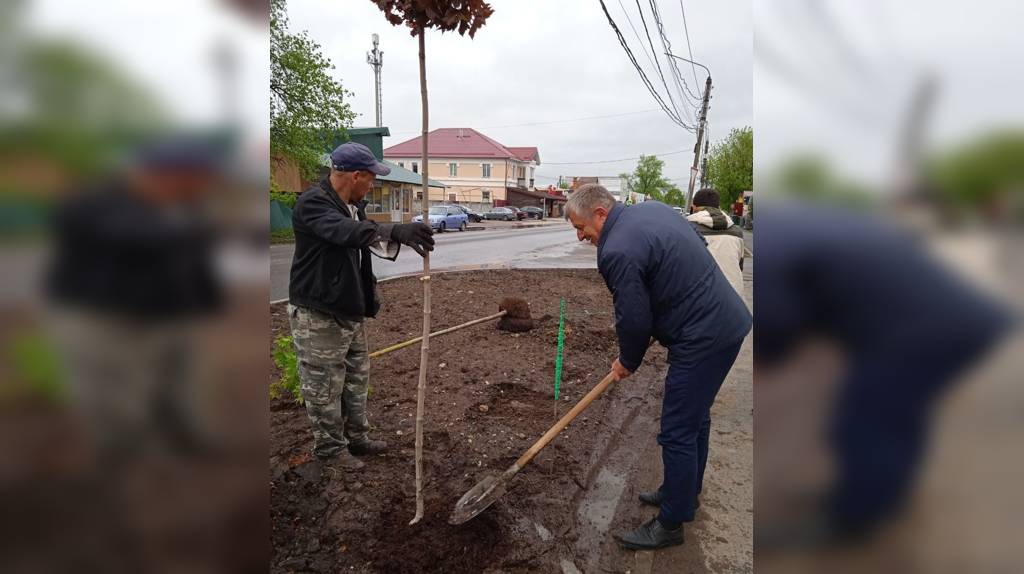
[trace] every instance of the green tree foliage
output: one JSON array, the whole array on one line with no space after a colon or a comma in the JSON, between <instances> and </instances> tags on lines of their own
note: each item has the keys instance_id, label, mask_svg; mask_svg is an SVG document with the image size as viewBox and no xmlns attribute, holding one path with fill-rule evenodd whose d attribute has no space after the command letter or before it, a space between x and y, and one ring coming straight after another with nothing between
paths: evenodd
<instances>
[{"instance_id":1,"label":"green tree foliage","mask_svg":"<svg viewBox=\"0 0 1024 574\"><path fill-rule=\"evenodd\" d=\"M331 77L328 71L334 68L330 60L322 55L320 45L310 39L306 33L293 34L289 32L285 0L271 0L271 47L270 51L271 69L270 93L271 135L271 156L277 158L290 158L296 163L304 179L313 179L322 157L337 133L351 126L355 116L345 99L352 95Z\"/></svg>"},{"instance_id":2,"label":"green tree foliage","mask_svg":"<svg viewBox=\"0 0 1024 574\"><path fill-rule=\"evenodd\" d=\"M642 194L651 199L671 205L682 206L685 200L685 196L680 189L664 177L662 173L664 162L655 156L647 156L641 155L636 168L633 173L622 173L619 177L624 179L626 192Z\"/></svg>"},{"instance_id":3,"label":"green tree foliage","mask_svg":"<svg viewBox=\"0 0 1024 574\"><path fill-rule=\"evenodd\" d=\"M24 105L16 114L11 114L0 135L0 154L9 157L25 156L45 159L70 174L86 177L108 169L119 153L146 136L166 129L167 115L157 100L115 63L69 40L32 38L25 40L25 45L11 53L9 75L18 80L5 86L9 100ZM0 35L5 31L0 23Z\"/></svg>"},{"instance_id":4,"label":"green tree foliage","mask_svg":"<svg viewBox=\"0 0 1024 574\"><path fill-rule=\"evenodd\" d=\"M714 145L707 158L707 179L711 186L719 192L722 208L728 208L744 191L753 189L753 130L749 126L741 129L733 129L725 140Z\"/></svg>"},{"instance_id":5,"label":"green tree foliage","mask_svg":"<svg viewBox=\"0 0 1024 574\"><path fill-rule=\"evenodd\" d=\"M939 154L926 163L926 178L939 193L941 198L953 206L975 209L998 204L1024 188L1024 133L1017 131L1003 131L988 134Z\"/></svg>"},{"instance_id":6,"label":"green tree foliage","mask_svg":"<svg viewBox=\"0 0 1024 574\"><path fill-rule=\"evenodd\" d=\"M800 155L792 158L780 168L769 187L777 189L780 194L810 201L819 201L849 208L869 208L874 201L873 195L868 188L857 182L846 179L836 174L829 164L821 157L812 155Z\"/></svg>"}]
</instances>

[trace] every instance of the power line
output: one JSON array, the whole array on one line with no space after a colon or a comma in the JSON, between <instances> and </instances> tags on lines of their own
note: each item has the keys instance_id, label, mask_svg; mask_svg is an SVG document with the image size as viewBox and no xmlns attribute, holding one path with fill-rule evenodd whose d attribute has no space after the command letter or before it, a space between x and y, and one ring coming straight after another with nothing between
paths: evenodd
<instances>
[{"instance_id":1,"label":"power line","mask_svg":"<svg viewBox=\"0 0 1024 574\"><path fill-rule=\"evenodd\" d=\"M636 2L642 23L652 52L655 56L655 63L657 70L673 108L675 111L677 117L681 118L678 108L672 96L672 92L666 81L660 65L660 61L657 57L657 51L655 50L643 12L641 5L639 0L636 0Z\"/></svg>"},{"instance_id":2,"label":"power line","mask_svg":"<svg viewBox=\"0 0 1024 574\"><path fill-rule=\"evenodd\" d=\"M536 178L544 179L556 181L560 178L564 179L574 177L584 177L607 178L618 178L622 174L593 175L593 174L585 176L570 176L564 175L557 177L535 174ZM688 177L678 177L672 178L666 177L665 180L672 182L683 182L688 181Z\"/></svg>"},{"instance_id":3,"label":"power line","mask_svg":"<svg viewBox=\"0 0 1024 574\"><path fill-rule=\"evenodd\" d=\"M649 56L647 50L644 46L642 40L633 24L632 20L629 16L627 11L622 3L622 0L617 0L627 20L637 39L640 46L648 60L654 68L654 62L650 54Z\"/></svg>"},{"instance_id":4,"label":"power line","mask_svg":"<svg viewBox=\"0 0 1024 574\"><path fill-rule=\"evenodd\" d=\"M698 102L691 101L686 91L683 87L684 81L681 82L681 74L675 59L669 58L670 71L680 95L681 99L693 108L687 108L688 113L694 111L699 107L699 98L696 98ZM664 30L664 25L657 7L657 2L654 0L650 0L651 9L655 20L662 45L666 53L672 53L671 43ZM688 118L693 117L688 115Z\"/></svg>"},{"instance_id":5,"label":"power line","mask_svg":"<svg viewBox=\"0 0 1024 574\"><path fill-rule=\"evenodd\" d=\"M534 122L501 125L483 126L476 128L481 130L486 129L494 129L531 126L556 124L599 119L603 119L643 114L660 111L657 109L649 109L630 112L574 118L569 119ZM395 131L394 134L420 133L420 130Z\"/></svg>"},{"instance_id":6,"label":"power line","mask_svg":"<svg viewBox=\"0 0 1024 574\"><path fill-rule=\"evenodd\" d=\"M682 122L673 111L669 109L644 72L637 62L635 57L629 47L620 31L609 13L603 0L599 0L608 21L631 62L639 74L643 82L662 109L670 118L674 122L688 130L693 131L693 128Z\"/></svg>"},{"instance_id":7,"label":"power line","mask_svg":"<svg viewBox=\"0 0 1024 574\"><path fill-rule=\"evenodd\" d=\"M640 157L636 157L605 160L587 161L573 162L544 162L544 165L583 165L609 163L638 160L641 158ZM688 152L693 150L679 150L675 151L657 154L647 154L657 157L665 156Z\"/></svg>"},{"instance_id":8,"label":"power line","mask_svg":"<svg viewBox=\"0 0 1024 574\"><path fill-rule=\"evenodd\" d=\"M693 127L686 124L679 119L667 106L664 101L657 92L646 75L638 64L635 57L629 48L622 34L607 9L604 0L599 0L603 11L624 50L625 50L630 61L639 74L646 87L659 104L661 108L672 121L691 132L696 131Z\"/></svg>"},{"instance_id":9,"label":"power line","mask_svg":"<svg viewBox=\"0 0 1024 574\"><path fill-rule=\"evenodd\" d=\"M683 18L685 36L687 41L689 56L690 61L694 60L692 49L691 41L688 33L688 29L683 0L680 0L680 6ZM691 61L691 66L695 82L695 86L699 89L700 83L697 77L694 64Z\"/></svg>"}]
</instances>

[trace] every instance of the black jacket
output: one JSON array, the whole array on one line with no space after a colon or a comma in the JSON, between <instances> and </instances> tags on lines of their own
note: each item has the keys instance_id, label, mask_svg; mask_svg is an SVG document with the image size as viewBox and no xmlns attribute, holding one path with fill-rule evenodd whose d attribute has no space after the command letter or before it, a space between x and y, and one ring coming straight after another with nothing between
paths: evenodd
<instances>
[{"instance_id":1,"label":"black jacket","mask_svg":"<svg viewBox=\"0 0 1024 574\"><path fill-rule=\"evenodd\" d=\"M213 264L213 234L199 214L184 208L178 209L162 208L141 198L120 181L112 181L74 194L57 209L53 217L54 251L47 278L47 291L51 299L61 305L147 320L174 319L205 314L218 309L224 295Z\"/></svg>"},{"instance_id":2,"label":"black jacket","mask_svg":"<svg viewBox=\"0 0 1024 574\"><path fill-rule=\"evenodd\" d=\"M358 205L357 220L353 220L350 210L338 196L326 178L318 184L311 187L300 195L293 211L292 221L295 237L295 250L290 274L289 299L291 304L323 311L343 319L356 320L375 316L380 307L376 291L376 279L373 273L370 246L379 242L390 242L393 224L380 224L366 219L365 201Z\"/></svg>"},{"instance_id":3,"label":"black jacket","mask_svg":"<svg viewBox=\"0 0 1024 574\"><path fill-rule=\"evenodd\" d=\"M669 350L669 361L697 360L704 355L740 341L751 329L752 319L747 307L727 281L695 230L673 210L662 203L650 201L631 206L614 205L604 224L598 247L598 267L614 299L620 363L632 372L640 366L652 335Z\"/></svg>"}]
</instances>

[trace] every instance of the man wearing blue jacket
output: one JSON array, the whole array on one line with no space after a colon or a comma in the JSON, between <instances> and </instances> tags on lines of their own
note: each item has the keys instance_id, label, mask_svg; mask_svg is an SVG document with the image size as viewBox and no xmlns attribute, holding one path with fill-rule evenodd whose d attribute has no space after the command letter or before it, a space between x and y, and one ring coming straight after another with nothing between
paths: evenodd
<instances>
[{"instance_id":1,"label":"man wearing blue jacket","mask_svg":"<svg viewBox=\"0 0 1024 574\"><path fill-rule=\"evenodd\" d=\"M652 337L668 349L669 369L666 380L658 441L662 448L664 472L662 485L656 491L640 494L641 501L660 507L659 515L634 530L616 535L623 547L634 549L654 549L683 543L683 523L694 519L708 452L711 406L753 323L748 309L720 271L700 235L670 207L654 201L630 206L620 205L605 188L592 183L576 190L567 203L566 216L577 230L577 237L597 246L598 267L613 297L619 353L611 368L619 381L639 369Z\"/></svg>"}]
</instances>

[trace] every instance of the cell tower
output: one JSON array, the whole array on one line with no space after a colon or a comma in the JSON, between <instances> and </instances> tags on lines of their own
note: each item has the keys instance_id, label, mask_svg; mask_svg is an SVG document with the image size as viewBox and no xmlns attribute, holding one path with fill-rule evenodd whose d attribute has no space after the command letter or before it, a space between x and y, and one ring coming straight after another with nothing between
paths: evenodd
<instances>
[{"instance_id":1,"label":"cell tower","mask_svg":"<svg viewBox=\"0 0 1024 574\"><path fill-rule=\"evenodd\" d=\"M367 52L367 63L373 67L375 76L375 100L376 126L381 128L382 124L381 86L381 70L383 62L383 52L378 49L379 37L377 33L372 34L373 50Z\"/></svg>"}]
</instances>

